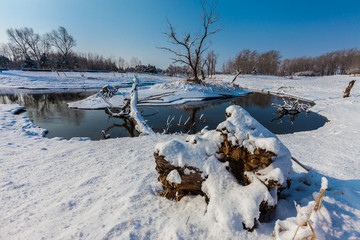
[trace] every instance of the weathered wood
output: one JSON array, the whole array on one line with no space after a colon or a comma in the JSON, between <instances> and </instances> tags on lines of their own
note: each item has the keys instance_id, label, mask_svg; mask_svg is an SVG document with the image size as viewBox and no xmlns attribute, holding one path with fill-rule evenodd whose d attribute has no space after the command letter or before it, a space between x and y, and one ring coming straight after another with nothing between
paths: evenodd
<instances>
[{"instance_id":1,"label":"weathered wood","mask_svg":"<svg viewBox=\"0 0 360 240\"><path fill-rule=\"evenodd\" d=\"M268 166L273 162L272 158L276 157L276 154L265 150L260 148L255 149L253 153L249 152L246 148L242 146L234 145L228 139L226 134L222 133L224 140L221 145L218 151L219 156L222 156L218 160L222 162L229 162L227 169L238 181L242 185L247 185L252 182L246 177L245 172L252 172L256 173L257 170ZM263 184L267 186L268 190L276 186L281 190L283 187L275 181L268 181L268 183L263 182Z\"/></svg>"},{"instance_id":2,"label":"weathered wood","mask_svg":"<svg viewBox=\"0 0 360 240\"><path fill-rule=\"evenodd\" d=\"M181 167L176 167L172 165L167 161L166 161L164 156L159 155L155 152L154 154L156 165L156 170L159 174L158 181L162 183L163 187L163 191L160 195L169 199L174 199L177 201L181 200L181 198L187 195L197 195L206 196L201 189L202 183L205 179L200 175L203 173L196 168L191 166ZM173 170L177 170L181 178L181 183L179 184L168 181L167 178L168 174ZM185 173L186 168L189 173L187 176Z\"/></svg>"},{"instance_id":3,"label":"weathered wood","mask_svg":"<svg viewBox=\"0 0 360 240\"><path fill-rule=\"evenodd\" d=\"M235 84L234 83L237 78L242 72L241 69L240 72L239 70L233 79L231 83L231 84Z\"/></svg>"},{"instance_id":4,"label":"weathered wood","mask_svg":"<svg viewBox=\"0 0 360 240\"><path fill-rule=\"evenodd\" d=\"M343 97L344 98L349 97L350 93L351 90L354 85L354 84L356 80L353 80L349 82L348 86L345 91Z\"/></svg>"}]
</instances>

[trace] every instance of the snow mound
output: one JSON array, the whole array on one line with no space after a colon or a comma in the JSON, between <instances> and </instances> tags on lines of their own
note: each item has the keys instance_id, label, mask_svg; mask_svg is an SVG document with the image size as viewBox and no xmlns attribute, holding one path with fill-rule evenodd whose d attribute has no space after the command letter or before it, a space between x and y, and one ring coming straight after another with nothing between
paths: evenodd
<instances>
[{"instance_id":1,"label":"snow mound","mask_svg":"<svg viewBox=\"0 0 360 240\"><path fill-rule=\"evenodd\" d=\"M189 169L201 175L203 179L193 185L201 184L201 190L209 200L205 217L216 223L223 231L240 231L244 228L249 229L254 228L256 222L260 217L260 211L269 211L277 205L277 194L282 189L288 187L291 171L291 156L289 150L279 141L277 137L266 129L239 106L231 106L226 109L227 120L219 124L216 130L209 131L205 129L198 134L189 136L185 142L174 140L157 144L155 148L155 157L157 164L157 170L160 175L159 180L164 179L174 182L175 170L181 181L177 179L176 185L162 181L166 197L171 196L171 191L176 191L174 195L178 201L181 194L186 193L194 194L191 190L197 186L190 186L187 190ZM166 178L161 177L163 173L168 174ZM247 163L246 157L250 159ZM165 186L170 188L165 190Z\"/></svg>"}]
</instances>

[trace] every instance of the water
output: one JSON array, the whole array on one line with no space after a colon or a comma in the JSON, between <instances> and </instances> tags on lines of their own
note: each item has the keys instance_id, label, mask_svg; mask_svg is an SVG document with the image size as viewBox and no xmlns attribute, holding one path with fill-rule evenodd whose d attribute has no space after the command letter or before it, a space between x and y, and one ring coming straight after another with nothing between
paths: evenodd
<instances>
[{"instance_id":1,"label":"water","mask_svg":"<svg viewBox=\"0 0 360 240\"><path fill-rule=\"evenodd\" d=\"M245 109L256 119L263 125L275 134L284 134L317 129L325 124L327 120L322 116L312 113L301 113L295 116L295 120L286 115L281 119L277 119L276 110L272 105L272 103L282 104L282 98L270 94L254 93L249 95L229 100L201 102L201 104L197 103L191 103L175 106L150 106L140 108L145 119L148 120L148 124L157 132L180 133L196 133L206 126L210 129L215 129L218 124L225 120L225 108L233 104L240 105ZM89 137L94 140L103 139L101 132L103 130L112 137L118 137L139 136L132 122L125 118L115 118L111 117L103 110L89 110L69 109L65 103L82 99L93 94L94 92L69 92L67 93L35 93L27 94L19 93L0 95L0 103L17 103L26 107L25 115L32 119L37 125L48 130L47 137L63 137L67 139L74 137Z\"/></svg>"}]
</instances>

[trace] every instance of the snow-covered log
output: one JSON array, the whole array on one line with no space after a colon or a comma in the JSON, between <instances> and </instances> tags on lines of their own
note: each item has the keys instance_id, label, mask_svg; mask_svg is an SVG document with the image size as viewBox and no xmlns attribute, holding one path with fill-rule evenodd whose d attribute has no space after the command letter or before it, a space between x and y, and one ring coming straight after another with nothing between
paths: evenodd
<instances>
[{"instance_id":1,"label":"snow-covered log","mask_svg":"<svg viewBox=\"0 0 360 240\"><path fill-rule=\"evenodd\" d=\"M237 229L242 226L247 229L253 229L257 220L265 220L265 216L270 214L277 204L277 195L283 189L289 187L291 170L291 156L289 150L279 141L277 137L265 128L239 106L231 106L226 109L227 120L219 124L216 130L204 130L198 134L189 136L185 143L174 140L156 145L155 151L156 169L159 174L158 180L163 184L163 196L178 200L189 194L199 194L205 196L208 203L206 216L217 219L222 219L219 223L223 228Z\"/></svg>"},{"instance_id":2,"label":"snow-covered log","mask_svg":"<svg viewBox=\"0 0 360 240\"><path fill-rule=\"evenodd\" d=\"M137 86L139 82L138 78L134 75L132 88L131 92L130 109L129 117L131 118L135 125L135 129L141 134L145 135L154 134L154 132L151 127L147 124L147 121L145 121L137 107L138 97Z\"/></svg>"}]
</instances>

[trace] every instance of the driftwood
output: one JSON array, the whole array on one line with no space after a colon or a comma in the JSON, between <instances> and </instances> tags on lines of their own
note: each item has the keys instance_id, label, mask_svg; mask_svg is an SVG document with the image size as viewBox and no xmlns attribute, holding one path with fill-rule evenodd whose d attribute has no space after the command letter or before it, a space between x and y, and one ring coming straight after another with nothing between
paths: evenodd
<instances>
[{"instance_id":1,"label":"driftwood","mask_svg":"<svg viewBox=\"0 0 360 240\"><path fill-rule=\"evenodd\" d=\"M349 82L348 86L345 91L343 97L344 98L349 97L350 93L351 90L354 85L354 84L356 80L353 80Z\"/></svg>"}]
</instances>

